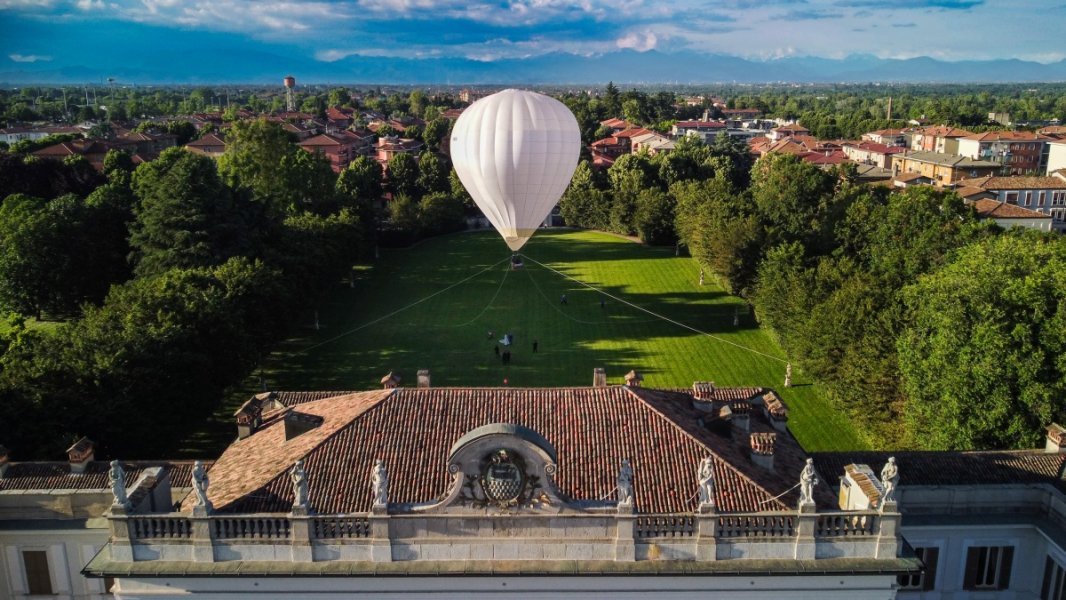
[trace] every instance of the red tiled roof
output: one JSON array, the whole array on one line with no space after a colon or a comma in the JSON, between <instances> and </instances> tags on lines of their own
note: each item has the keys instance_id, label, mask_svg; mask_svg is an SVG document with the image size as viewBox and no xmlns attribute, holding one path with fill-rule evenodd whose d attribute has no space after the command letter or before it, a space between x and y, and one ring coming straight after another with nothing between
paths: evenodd
<instances>
[{"instance_id":1,"label":"red tiled roof","mask_svg":"<svg viewBox=\"0 0 1066 600\"><path fill-rule=\"evenodd\" d=\"M921 129L917 132L923 135L938 137L965 137L974 135L972 132L959 128L947 126L929 126Z\"/></svg>"},{"instance_id":2,"label":"red tiled roof","mask_svg":"<svg viewBox=\"0 0 1066 600\"><path fill-rule=\"evenodd\" d=\"M696 127L701 128L726 128L726 123L719 121L678 121L675 125L679 128L692 128Z\"/></svg>"},{"instance_id":3,"label":"red tiled roof","mask_svg":"<svg viewBox=\"0 0 1066 600\"><path fill-rule=\"evenodd\" d=\"M850 142L846 145L866 151L881 154L893 154L905 152L904 148L897 146L890 146L874 142L864 141L862 142Z\"/></svg>"},{"instance_id":4,"label":"red tiled roof","mask_svg":"<svg viewBox=\"0 0 1066 600\"><path fill-rule=\"evenodd\" d=\"M1066 189L1066 181L1053 176L1009 176L1003 177L988 176L964 180L957 182L962 186L977 187L988 190L1062 189Z\"/></svg>"},{"instance_id":5,"label":"red tiled roof","mask_svg":"<svg viewBox=\"0 0 1066 600\"><path fill-rule=\"evenodd\" d=\"M565 495L580 500L597 500L611 493L621 458L629 458L634 465L637 508L642 512L682 512L696 509L696 471L700 459L709 455L715 457L717 505L723 511L779 510L795 502L795 491L773 498L789 489L802 468L805 455L790 434L778 434L773 472L753 464L745 432L712 432L701 424L712 417L694 408L691 394L612 385L604 388L402 388L335 396L342 392L281 393L276 400L301 412L324 418L322 426L286 441L283 417L277 417L225 451L212 470L210 498L221 512L286 512L292 504L292 487L287 474L296 458L304 459L313 509L323 513L363 512L370 508L369 474L374 460L383 458L390 473L390 498L397 503L428 502L442 496L451 480L446 467L450 447L466 433L490 422L518 423L539 432L555 447L558 455L557 483ZM752 431L774 431L769 424L752 418ZM750 388L731 393L719 392L727 397L748 395ZM833 493L821 499L832 504Z\"/></svg>"},{"instance_id":6,"label":"red tiled roof","mask_svg":"<svg viewBox=\"0 0 1066 600\"><path fill-rule=\"evenodd\" d=\"M99 490L110 489L109 477L110 461L93 461L88 464L84 473L77 474L71 473L70 462L11 462L0 482L0 490L38 490L42 491L58 489ZM155 466L169 466L172 487L190 487L193 461L120 461L124 469L126 485L132 485L144 469ZM204 461L205 466L209 468L214 461Z\"/></svg>"},{"instance_id":7,"label":"red tiled roof","mask_svg":"<svg viewBox=\"0 0 1066 600\"><path fill-rule=\"evenodd\" d=\"M993 131L979 134L968 135L963 139L981 141L1041 141L1049 139L1045 136L1031 132L1021 131Z\"/></svg>"},{"instance_id":8,"label":"red tiled roof","mask_svg":"<svg viewBox=\"0 0 1066 600\"><path fill-rule=\"evenodd\" d=\"M223 138L220 134L213 133L209 133L198 139L189 142L186 146L189 147L204 147L225 146L225 142Z\"/></svg>"},{"instance_id":9,"label":"red tiled roof","mask_svg":"<svg viewBox=\"0 0 1066 600\"><path fill-rule=\"evenodd\" d=\"M630 138L650 133L656 133L651 130L644 128L630 128L622 131L617 132L614 136L616 138Z\"/></svg>"},{"instance_id":10,"label":"red tiled roof","mask_svg":"<svg viewBox=\"0 0 1066 600\"><path fill-rule=\"evenodd\" d=\"M1051 216L1043 213L1008 203L999 202L998 200L986 199L979 199L971 202L971 206L973 206L980 217L1002 219L1051 219Z\"/></svg>"}]
</instances>

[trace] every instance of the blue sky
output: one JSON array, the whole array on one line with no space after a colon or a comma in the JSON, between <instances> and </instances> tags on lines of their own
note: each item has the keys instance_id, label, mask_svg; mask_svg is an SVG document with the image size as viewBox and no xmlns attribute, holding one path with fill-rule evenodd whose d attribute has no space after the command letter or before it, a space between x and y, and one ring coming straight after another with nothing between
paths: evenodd
<instances>
[{"instance_id":1,"label":"blue sky","mask_svg":"<svg viewBox=\"0 0 1066 600\"><path fill-rule=\"evenodd\" d=\"M853 54L870 54L885 58L928 56L943 60L1017 58L1046 63L1066 59L1066 0L678 0L659 2L643 0L344 0L0 0L0 15L5 31L0 47L0 70L28 66L92 64L106 69L123 62L163 62L180 59L190 47L224 53L259 53L297 57L327 64L354 55L414 58L429 57L460 57L483 61L527 57L556 52L593 56L623 49L669 52L690 51L764 59L791 56L840 58Z\"/></svg>"}]
</instances>

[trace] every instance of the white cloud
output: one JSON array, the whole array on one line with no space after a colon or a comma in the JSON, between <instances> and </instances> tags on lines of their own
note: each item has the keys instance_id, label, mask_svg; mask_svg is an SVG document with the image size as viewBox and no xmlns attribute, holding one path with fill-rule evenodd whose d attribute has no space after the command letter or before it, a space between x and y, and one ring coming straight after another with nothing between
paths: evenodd
<instances>
[{"instance_id":1,"label":"white cloud","mask_svg":"<svg viewBox=\"0 0 1066 600\"><path fill-rule=\"evenodd\" d=\"M54 5L54 0L0 0L0 10L18 10L35 9L50 8Z\"/></svg>"},{"instance_id":2,"label":"white cloud","mask_svg":"<svg viewBox=\"0 0 1066 600\"><path fill-rule=\"evenodd\" d=\"M77 0L76 4L77 8L83 11L97 10L101 10L105 8L103 0Z\"/></svg>"},{"instance_id":3,"label":"white cloud","mask_svg":"<svg viewBox=\"0 0 1066 600\"><path fill-rule=\"evenodd\" d=\"M640 52L645 52L654 49L657 45L658 39L654 32L631 32L617 39L615 43L618 48L636 50Z\"/></svg>"},{"instance_id":4,"label":"white cloud","mask_svg":"<svg viewBox=\"0 0 1066 600\"><path fill-rule=\"evenodd\" d=\"M7 55L12 61L20 63L30 63L51 61L53 57L38 55L26 55L15 53Z\"/></svg>"}]
</instances>

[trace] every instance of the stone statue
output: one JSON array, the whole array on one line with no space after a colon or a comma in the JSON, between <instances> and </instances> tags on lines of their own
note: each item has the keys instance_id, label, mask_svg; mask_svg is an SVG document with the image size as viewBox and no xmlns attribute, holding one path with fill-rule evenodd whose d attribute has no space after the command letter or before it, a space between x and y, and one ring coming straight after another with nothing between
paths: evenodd
<instances>
[{"instance_id":1,"label":"stone statue","mask_svg":"<svg viewBox=\"0 0 1066 600\"><path fill-rule=\"evenodd\" d=\"M701 460L698 471L699 492L700 506L713 506L715 503L714 481L713 458L707 457Z\"/></svg>"},{"instance_id":2,"label":"stone statue","mask_svg":"<svg viewBox=\"0 0 1066 600\"><path fill-rule=\"evenodd\" d=\"M813 504L813 488L817 485L818 481L813 464L813 459L807 458L806 464L801 473L800 484L800 504Z\"/></svg>"},{"instance_id":3,"label":"stone statue","mask_svg":"<svg viewBox=\"0 0 1066 600\"><path fill-rule=\"evenodd\" d=\"M894 493L898 483L899 477L898 469L894 457L889 457L881 472L881 480L884 490L884 496L882 504L895 501L894 497Z\"/></svg>"},{"instance_id":4,"label":"stone statue","mask_svg":"<svg viewBox=\"0 0 1066 600\"><path fill-rule=\"evenodd\" d=\"M784 387L791 387L792 383L792 367L790 361L786 365L785 377L784 382Z\"/></svg>"},{"instance_id":5,"label":"stone statue","mask_svg":"<svg viewBox=\"0 0 1066 600\"><path fill-rule=\"evenodd\" d=\"M616 480L617 490L617 503L620 505L632 505L634 501L633 498L633 470L628 458L622 459L620 469Z\"/></svg>"},{"instance_id":6,"label":"stone statue","mask_svg":"<svg viewBox=\"0 0 1066 600\"><path fill-rule=\"evenodd\" d=\"M195 506L211 508L207 493L209 482L208 476L204 469L202 461L196 460L192 472L192 483L195 496Z\"/></svg>"},{"instance_id":7,"label":"stone statue","mask_svg":"<svg viewBox=\"0 0 1066 600\"><path fill-rule=\"evenodd\" d=\"M294 499L293 508L302 508L306 509L308 506L308 488L306 474L303 465L302 460L296 460L293 467L290 472L290 478L292 482L294 494Z\"/></svg>"},{"instance_id":8,"label":"stone statue","mask_svg":"<svg viewBox=\"0 0 1066 600\"><path fill-rule=\"evenodd\" d=\"M388 475L383 460L379 459L375 461L372 474L373 506L387 506L388 502Z\"/></svg>"},{"instance_id":9,"label":"stone statue","mask_svg":"<svg viewBox=\"0 0 1066 600\"><path fill-rule=\"evenodd\" d=\"M112 460L110 464L109 479L114 499L113 506L126 508L128 509L130 505L126 492L125 481L125 474L118 460Z\"/></svg>"}]
</instances>

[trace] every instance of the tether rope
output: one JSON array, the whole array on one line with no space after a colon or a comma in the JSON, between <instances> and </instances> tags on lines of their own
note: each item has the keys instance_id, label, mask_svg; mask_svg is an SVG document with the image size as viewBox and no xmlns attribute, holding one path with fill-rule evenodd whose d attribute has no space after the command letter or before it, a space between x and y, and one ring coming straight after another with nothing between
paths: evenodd
<instances>
[{"instance_id":1,"label":"tether rope","mask_svg":"<svg viewBox=\"0 0 1066 600\"><path fill-rule=\"evenodd\" d=\"M430 299L446 292L473 279L511 259L509 257L491 265L480 271L445 288L426 296L390 313L323 341L308 347L301 350L301 352L308 352L352 334L383 321L418 305Z\"/></svg>"},{"instance_id":2,"label":"tether rope","mask_svg":"<svg viewBox=\"0 0 1066 600\"><path fill-rule=\"evenodd\" d=\"M500 282L500 283L492 297L483 309L473 318L463 323L448 326L457 328L469 325L476 321L492 306L499 295L511 269L509 268L504 271L504 275Z\"/></svg>"},{"instance_id":3,"label":"tether rope","mask_svg":"<svg viewBox=\"0 0 1066 600\"><path fill-rule=\"evenodd\" d=\"M524 258L544 268L572 281L606 296L616 301L678 326L714 340L727 344L782 363L787 363L787 360L750 348L696 328L665 316L633 303L566 274L523 254Z\"/></svg>"}]
</instances>

